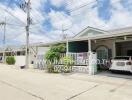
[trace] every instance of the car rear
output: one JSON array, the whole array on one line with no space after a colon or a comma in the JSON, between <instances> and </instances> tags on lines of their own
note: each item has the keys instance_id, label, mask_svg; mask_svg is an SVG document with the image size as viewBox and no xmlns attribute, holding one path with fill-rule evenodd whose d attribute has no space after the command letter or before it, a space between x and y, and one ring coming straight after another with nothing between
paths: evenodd
<instances>
[{"instance_id":1,"label":"car rear","mask_svg":"<svg viewBox=\"0 0 132 100\"><path fill-rule=\"evenodd\" d=\"M118 59L114 59L111 61L111 65L110 70L113 71L113 70L116 71L123 71L132 72L132 62L130 58L129 59L127 57L123 57L128 59L126 59L121 58L123 59L119 59L119 56Z\"/></svg>"}]
</instances>

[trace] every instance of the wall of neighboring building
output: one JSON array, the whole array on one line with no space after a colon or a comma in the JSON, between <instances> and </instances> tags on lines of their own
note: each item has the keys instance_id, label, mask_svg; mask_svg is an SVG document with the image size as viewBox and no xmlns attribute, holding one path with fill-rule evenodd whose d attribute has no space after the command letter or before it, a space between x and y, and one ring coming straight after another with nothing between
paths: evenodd
<instances>
[{"instance_id":1,"label":"wall of neighboring building","mask_svg":"<svg viewBox=\"0 0 132 100\"><path fill-rule=\"evenodd\" d=\"M49 46L47 47L37 47L37 55L35 59L34 66L34 68L43 69L46 67L45 62L45 61L44 57L46 53L50 48Z\"/></svg>"},{"instance_id":2,"label":"wall of neighboring building","mask_svg":"<svg viewBox=\"0 0 132 100\"><path fill-rule=\"evenodd\" d=\"M49 47L38 47L37 55L45 55L45 53L51 48Z\"/></svg>"},{"instance_id":3,"label":"wall of neighboring building","mask_svg":"<svg viewBox=\"0 0 132 100\"><path fill-rule=\"evenodd\" d=\"M25 60L26 62L25 56L14 56L16 60L16 61L15 65L18 66L25 66Z\"/></svg>"}]
</instances>

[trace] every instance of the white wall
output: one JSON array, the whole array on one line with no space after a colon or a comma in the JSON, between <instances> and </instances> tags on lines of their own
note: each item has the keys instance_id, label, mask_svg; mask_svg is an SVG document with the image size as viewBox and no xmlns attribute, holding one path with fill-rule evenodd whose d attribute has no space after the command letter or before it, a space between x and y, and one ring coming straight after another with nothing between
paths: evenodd
<instances>
[{"instance_id":1,"label":"white wall","mask_svg":"<svg viewBox=\"0 0 132 100\"><path fill-rule=\"evenodd\" d=\"M15 56L16 61L15 65L18 66L24 66L25 65L25 61L26 57L24 56Z\"/></svg>"},{"instance_id":2,"label":"white wall","mask_svg":"<svg viewBox=\"0 0 132 100\"><path fill-rule=\"evenodd\" d=\"M43 55L51 48L49 47L38 47L38 51L37 55Z\"/></svg>"}]
</instances>

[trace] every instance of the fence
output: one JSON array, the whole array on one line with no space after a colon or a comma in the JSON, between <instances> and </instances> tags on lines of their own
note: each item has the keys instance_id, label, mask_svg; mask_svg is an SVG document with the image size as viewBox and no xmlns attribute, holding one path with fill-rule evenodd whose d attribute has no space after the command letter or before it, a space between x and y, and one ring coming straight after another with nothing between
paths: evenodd
<instances>
[{"instance_id":1,"label":"fence","mask_svg":"<svg viewBox=\"0 0 132 100\"><path fill-rule=\"evenodd\" d=\"M46 65L44 57L44 55L37 55L37 56L34 62L34 68L44 70L42 69L46 69Z\"/></svg>"},{"instance_id":2,"label":"fence","mask_svg":"<svg viewBox=\"0 0 132 100\"><path fill-rule=\"evenodd\" d=\"M68 53L68 57L69 56L73 59L74 63L74 65L88 65L88 56L89 56L87 52L83 52L81 53ZM63 53L59 56L62 58L66 56L66 55L67 54ZM60 59L60 63L58 64L63 64L63 59Z\"/></svg>"},{"instance_id":3,"label":"fence","mask_svg":"<svg viewBox=\"0 0 132 100\"><path fill-rule=\"evenodd\" d=\"M68 53L69 56L73 59L75 67L76 65L79 66L84 66L88 65L88 53L87 52L84 52L80 53ZM44 55L39 55L35 58L37 59L34 61L34 68L41 69L46 69L46 62L44 58ZM59 62L57 61L54 62L55 65L59 64L57 65L63 65L64 64L63 59L66 55L66 53L61 53L60 55L60 59L61 58Z\"/></svg>"}]
</instances>

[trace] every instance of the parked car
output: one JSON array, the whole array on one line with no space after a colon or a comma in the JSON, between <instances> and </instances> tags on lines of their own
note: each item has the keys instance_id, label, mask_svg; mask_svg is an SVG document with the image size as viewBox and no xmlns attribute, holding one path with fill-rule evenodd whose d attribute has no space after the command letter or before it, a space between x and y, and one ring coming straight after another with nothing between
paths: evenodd
<instances>
[{"instance_id":1,"label":"parked car","mask_svg":"<svg viewBox=\"0 0 132 100\"><path fill-rule=\"evenodd\" d=\"M111 71L121 71L128 72L132 72L132 57L128 56L119 56L115 57L115 58L111 60L111 67L108 69Z\"/></svg>"}]
</instances>

